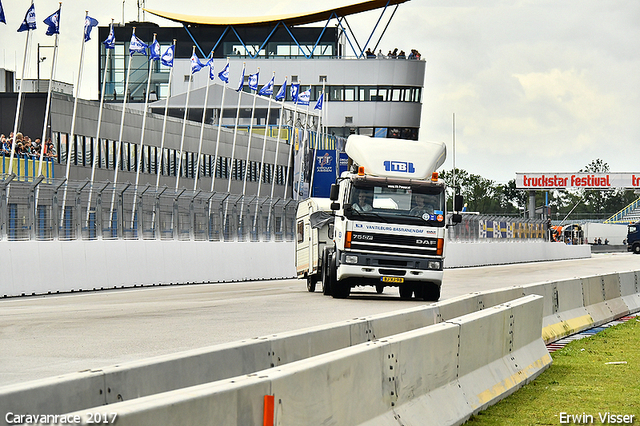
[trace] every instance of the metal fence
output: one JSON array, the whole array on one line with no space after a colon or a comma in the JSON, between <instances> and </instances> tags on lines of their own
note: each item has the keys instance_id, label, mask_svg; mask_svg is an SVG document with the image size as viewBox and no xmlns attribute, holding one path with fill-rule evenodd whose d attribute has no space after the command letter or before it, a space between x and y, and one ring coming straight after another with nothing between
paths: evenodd
<instances>
[{"instance_id":1,"label":"metal fence","mask_svg":"<svg viewBox=\"0 0 640 426\"><path fill-rule=\"evenodd\" d=\"M16 241L41 240L151 239L201 241L293 241L295 216L297 204L294 200L199 191L180 189L176 191L165 186L156 190L155 186L136 187L128 183L101 182L90 185L88 181L80 182L67 182L40 178L29 181L17 181L9 177L0 182L0 240Z\"/></svg>"}]
</instances>

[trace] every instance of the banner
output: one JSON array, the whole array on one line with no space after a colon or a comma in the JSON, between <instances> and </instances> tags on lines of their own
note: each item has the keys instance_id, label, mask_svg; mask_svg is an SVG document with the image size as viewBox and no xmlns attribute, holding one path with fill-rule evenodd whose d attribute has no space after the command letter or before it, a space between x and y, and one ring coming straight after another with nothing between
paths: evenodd
<instances>
[{"instance_id":1,"label":"banner","mask_svg":"<svg viewBox=\"0 0 640 426\"><path fill-rule=\"evenodd\" d=\"M586 188L591 189L639 188L640 188L640 173L516 173L516 187L519 189L582 189Z\"/></svg>"},{"instance_id":2,"label":"banner","mask_svg":"<svg viewBox=\"0 0 640 426\"><path fill-rule=\"evenodd\" d=\"M316 197L329 198L331 185L336 182L336 163L335 158L336 154L335 150L317 150L316 153L314 166L315 168L313 179L312 197Z\"/></svg>"}]
</instances>

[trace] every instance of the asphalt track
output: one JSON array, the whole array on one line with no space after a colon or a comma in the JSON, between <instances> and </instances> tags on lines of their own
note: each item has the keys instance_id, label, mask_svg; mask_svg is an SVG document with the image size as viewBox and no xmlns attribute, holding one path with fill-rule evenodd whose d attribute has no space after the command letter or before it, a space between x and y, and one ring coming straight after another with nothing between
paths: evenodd
<instances>
[{"instance_id":1,"label":"asphalt track","mask_svg":"<svg viewBox=\"0 0 640 426\"><path fill-rule=\"evenodd\" d=\"M84 370L98 368L128 361L287 331L416 306L426 302L400 300L396 288L388 288L379 296L372 287L356 288L347 300L339 300L324 296L318 291L309 295L302 280L278 280L235 283L153 287L30 297L0 299L0 386ZM444 299L476 291L583 276L640 269L640 257L628 253L596 254L587 259L446 270L442 294Z\"/></svg>"}]
</instances>

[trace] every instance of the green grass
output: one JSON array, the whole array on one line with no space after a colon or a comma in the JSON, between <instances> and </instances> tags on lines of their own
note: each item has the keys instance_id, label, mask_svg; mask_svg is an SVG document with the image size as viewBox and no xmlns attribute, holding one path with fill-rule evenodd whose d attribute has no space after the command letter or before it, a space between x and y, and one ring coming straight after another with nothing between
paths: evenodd
<instances>
[{"instance_id":1,"label":"green grass","mask_svg":"<svg viewBox=\"0 0 640 426\"><path fill-rule=\"evenodd\" d=\"M634 415L633 424L640 425L640 318L633 318L625 323L607 329L593 336L572 342L562 349L552 353L553 365L532 382L497 404L471 418L466 424L475 426L494 425L560 425L560 412L577 415L585 413L594 417L593 424L603 424L599 417L599 413L625 414ZM626 364L610 365L605 363L626 361Z\"/></svg>"}]
</instances>

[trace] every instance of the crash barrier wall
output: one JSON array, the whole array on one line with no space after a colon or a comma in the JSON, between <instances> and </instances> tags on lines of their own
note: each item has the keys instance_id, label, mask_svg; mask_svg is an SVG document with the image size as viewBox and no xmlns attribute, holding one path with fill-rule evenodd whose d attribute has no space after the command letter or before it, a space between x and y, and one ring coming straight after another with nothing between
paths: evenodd
<instances>
[{"instance_id":1,"label":"crash barrier wall","mask_svg":"<svg viewBox=\"0 0 640 426\"><path fill-rule=\"evenodd\" d=\"M387 337L443 322L471 313L481 311L526 295L540 295L544 297L542 308L542 325L536 331L547 343L565 336L618 317L640 310L640 270L620 273L520 286L474 293L419 307L317 327L216 346L47 379L0 388L0 412L11 408L16 412L62 413L115 402L202 384L284 365L321 354L372 341L378 341Z\"/></svg>"},{"instance_id":2,"label":"crash barrier wall","mask_svg":"<svg viewBox=\"0 0 640 426\"><path fill-rule=\"evenodd\" d=\"M118 425L147 425L170 424L198 425L210 423L213 418L218 425L276 424L284 426L306 424L373 425L437 425L460 424L470 416L514 391L538 375L551 364L551 358L540 336L543 302L542 296L531 295L513 301L436 324L246 375L105 406L97 406L78 413L86 424L99 413L101 417L116 412ZM273 395L273 406L265 399L265 395Z\"/></svg>"},{"instance_id":3,"label":"crash barrier wall","mask_svg":"<svg viewBox=\"0 0 640 426\"><path fill-rule=\"evenodd\" d=\"M229 242L136 240L66 241L30 241L0 242L0 257L4 265L0 270L0 297L28 295L153 285L222 282L291 278L296 276L294 262L294 242ZM474 266L590 257L589 246L570 246L560 243L538 242L501 243L448 243L445 267Z\"/></svg>"}]
</instances>

